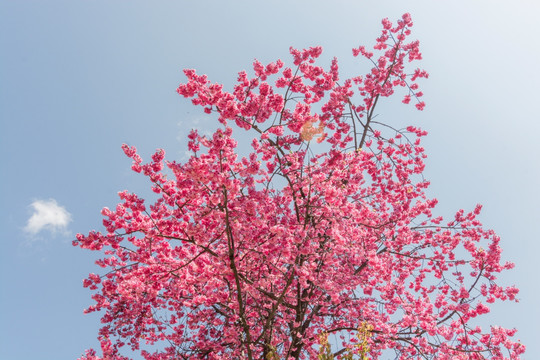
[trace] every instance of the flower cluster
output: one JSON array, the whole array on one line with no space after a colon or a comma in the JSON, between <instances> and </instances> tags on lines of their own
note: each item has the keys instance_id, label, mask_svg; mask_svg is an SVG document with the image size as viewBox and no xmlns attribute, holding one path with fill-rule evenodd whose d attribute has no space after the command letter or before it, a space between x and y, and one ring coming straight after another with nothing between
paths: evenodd
<instances>
[{"instance_id":1,"label":"flower cluster","mask_svg":"<svg viewBox=\"0 0 540 360\"><path fill-rule=\"evenodd\" d=\"M165 162L165 152L159 149L146 164L133 147L123 146L125 154L133 160L133 170L147 176L159 198L148 207L138 195L120 192L121 203L114 210L103 209L105 232L78 235L74 245L104 253L96 263L106 271L102 277L91 273L83 285L95 291L93 304L86 311L104 311L100 336L103 358L90 349L82 359L126 359L120 354L126 346L148 359L263 359L350 358L375 359L390 351L399 359L518 359L525 347L511 339L516 331L493 327L487 331L474 324L476 318L489 312L489 304L497 300L516 300L517 288L498 285L496 275L514 265L502 263L498 237L479 223L480 206L467 213L461 209L449 223L431 213L438 202L424 195L429 183L422 178L425 154L420 139L427 134L417 127L373 121L379 98L392 96L399 88L405 89L404 104L415 98L417 109L425 108L416 80L428 77L423 69L408 70L409 63L421 59L418 41L408 41L412 20L407 13L395 25L386 19L372 52L358 46L352 54L369 59L374 66L366 75L340 81L338 61L334 58L328 70L316 64L322 48L290 49L294 64L288 68L281 60L265 65L255 60L252 78L245 71L238 74L238 83L230 93L192 70L185 70L187 82L179 86L177 92L216 117L224 125L209 138L191 131L188 146L193 156L185 163ZM241 158L233 134L234 126L253 135L252 152ZM333 353L326 339L329 334L342 339Z\"/></svg>"}]
</instances>

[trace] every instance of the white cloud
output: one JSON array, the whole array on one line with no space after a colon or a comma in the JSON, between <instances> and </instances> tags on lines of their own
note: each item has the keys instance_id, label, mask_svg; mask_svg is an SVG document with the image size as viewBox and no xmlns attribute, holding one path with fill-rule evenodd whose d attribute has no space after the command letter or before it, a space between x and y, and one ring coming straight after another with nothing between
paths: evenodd
<instances>
[{"instance_id":1,"label":"white cloud","mask_svg":"<svg viewBox=\"0 0 540 360\"><path fill-rule=\"evenodd\" d=\"M60 231L65 231L69 222L71 221L71 214L63 207L57 204L56 200L52 199L47 200L36 200L30 206L33 207L33 213L29 219L24 230L34 235L43 230L46 229L53 232Z\"/></svg>"}]
</instances>

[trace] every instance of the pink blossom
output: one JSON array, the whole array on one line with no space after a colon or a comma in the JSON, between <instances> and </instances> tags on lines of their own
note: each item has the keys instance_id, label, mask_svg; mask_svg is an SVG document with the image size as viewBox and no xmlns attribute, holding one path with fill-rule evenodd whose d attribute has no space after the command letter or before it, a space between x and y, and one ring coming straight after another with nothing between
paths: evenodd
<instances>
[{"instance_id":1,"label":"pink blossom","mask_svg":"<svg viewBox=\"0 0 540 360\"><path fill-rule=\"evenodd\" d=\"M409 69L409 63L422 59L418 41L410 40L412 16L405 14L394 24L385 18L371 53L363 45L353 49L353 55L372 60L373 67L364 74L340 80L338 61L333 59L328 69L316 64L323 48L313 47L301 50L290 48L293 65L287 68L281 60L265 64L255 59L251 72L239 72L236 85L229 91L193 70L185 70L186 80L176 91L222 124L212 135L202 136L195 129L188 134L189 159L183 163L165 161L165 151L158 149L146 164L133 146L122 145L123 152L133 161L132 169L148 178L156 195L148 202L127 190L119 192L120 203L113 209L102 209L104 231L77 235L73 245L101 253L96 263L103 274L91 273L82 285L93 291L93 304L84 311L102 313L99 335L102 357L89 349L81 359L128 359L121 354L127 346L148 360L181 359L315 359L319 357L321 335L330 334L343 339L337 346L341 354L364 352L368 358L379 358L391 348L398 358L477 359L481 353L496 359L518 359L526 347L512 339L516 331L494 326L486 330L472 324L471 319L490 313L487 304L500 300L517 301L518 289L499 285L498 274L513 267L513 263L501 263L500 237L479 222L480 205L471 211L459 210L450 221L434 214L438 202L425 194L430 182L424 179L425 151L420 140L428 133L402 119L382 124L375 117L382 102L395 94L421 111L425 106L417 80L429 77L423 69ZM251 139L251 152L240 155L236 139L246 135Z\"/></svg>"}]
</instances>

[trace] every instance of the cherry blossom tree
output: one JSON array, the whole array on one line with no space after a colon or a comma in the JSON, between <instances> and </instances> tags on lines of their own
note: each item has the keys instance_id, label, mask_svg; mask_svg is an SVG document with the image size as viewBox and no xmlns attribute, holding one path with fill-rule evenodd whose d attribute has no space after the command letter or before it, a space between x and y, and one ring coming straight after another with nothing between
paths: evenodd
<instances>
[{"instance_id":1,"label":"cherry blossom tree","mask_svg":"<svg viewBox=\"0 0 540 360\"><path fill-rule=\"evenodd\" d=\"M429 75L423 70L409 66L421 58L418 41L409 41L412 20L407 13L394 24L384 18L382 32L371 51L360 45L352 54L373 64L368 74L341 80L336 58L327 70L315 64L322 48L290 49L294 64L287 66L280 60L265 65L255 60L252 75L241 71L231 93L192 70L184 70L187 81L176 90L223 124L210 136L201 136L194 129L189 135L190 158L184 163L164 160L165 152L159 149L146 164L133 147L123 146L124 153L133 160L132 170L148 177L158 200L148 206L138 195L122 191L116 210L103 209L105 231L77 235L76 246L104 253L98 262L103 275L90 274L83 284L93 290L94 303L86 312L103 311L103 325L99 333L102 355L88 349L83 359L126 359L121 352L130 348L147 359L380 359L518 359L526 348L512 338L516 331L493 326L486 330L475 324L496 300L516 301L517 289L496 283L498 273L514 266L502 262L498 236L479 222L480 205L468 213L460 209L450 221L432 215L437 201L424 195L429 183L423 177L425 153L420 140L427 132L408 124L377 121L377 105L400 89L405 104L412 102L420 111L425 107L417 81ZM244 136L252 135L252 150L241 157L232 129Z\"/></svg>"}]
</instances>

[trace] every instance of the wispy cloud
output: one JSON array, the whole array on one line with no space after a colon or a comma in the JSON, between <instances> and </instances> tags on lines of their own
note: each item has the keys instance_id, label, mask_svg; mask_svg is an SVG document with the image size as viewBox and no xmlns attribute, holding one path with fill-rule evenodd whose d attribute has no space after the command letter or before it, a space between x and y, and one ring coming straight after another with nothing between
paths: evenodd
<instances>
[{"instance_id":1,"label":"wispy cloud","mask_svg":"<svg viewBox=\"0 0 540 360\"><path fill-rule=\"evenodd\" d=\"M30 205L33 209L33 213L29 219L24 230L29 233L34 235L45 229L53 232L60 231L65 231L69 222L71 221L71 215L65 208L61 206L53 199L47 200L36 200Z\"/></svg>"}]
</instances>

